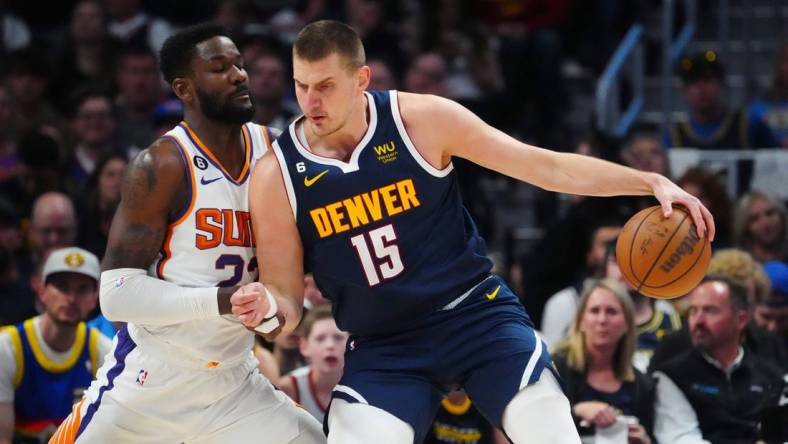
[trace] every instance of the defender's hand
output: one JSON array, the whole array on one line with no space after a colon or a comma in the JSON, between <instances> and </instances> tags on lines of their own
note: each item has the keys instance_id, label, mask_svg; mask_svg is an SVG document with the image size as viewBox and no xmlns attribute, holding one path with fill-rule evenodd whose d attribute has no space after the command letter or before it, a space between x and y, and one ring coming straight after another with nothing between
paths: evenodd
<instances>
[{"instance_id":1,"label":"defender's hand","mask_svg":"<svg viewBox=\"0 0 788 444\"><path fill-rule=\"evenodd\" d=\"M244 326L251 328L256 328L262 323L264 319L274 316L277 312L276 302L270 295L262 283L256 282L252 282L241 287L231 296L230 300L232 307L232 312Z\"/></svg>"}]
</instances>

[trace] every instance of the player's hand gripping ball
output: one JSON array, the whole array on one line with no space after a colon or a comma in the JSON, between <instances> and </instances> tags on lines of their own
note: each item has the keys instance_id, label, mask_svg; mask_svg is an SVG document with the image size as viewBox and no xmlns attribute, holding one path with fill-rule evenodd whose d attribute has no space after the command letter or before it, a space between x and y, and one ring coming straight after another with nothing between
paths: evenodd
<instances>
[{"instance_id":1,"label":"player's hand gripping ball","mask_svg":"<svg viewBox=\"0 0 788 444\"><path fill-rule=\"evenodd\" d=\"M707 237L700 238L690 215L684 207L674 206L669 218L664 218L661 206L655 206L643 210L634 215L624 226L617 240L616 251L617 262L625 279L640 293L654 298L669 299L683 296L690 292L702 279L707 271L711 256L711 247Z\"/></svg>"}]
</instances>

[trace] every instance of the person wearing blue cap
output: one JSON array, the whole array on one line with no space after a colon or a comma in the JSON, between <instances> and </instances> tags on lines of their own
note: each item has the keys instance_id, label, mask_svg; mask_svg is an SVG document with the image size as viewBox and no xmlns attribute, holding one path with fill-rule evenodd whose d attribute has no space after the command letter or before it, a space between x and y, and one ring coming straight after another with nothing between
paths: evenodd
<instances>
[{"instance_id":1,"label":"person wearing blue cap","mask_svg":"<svg viewBox=\"0 0 788 444\"><path fill-rule=\"evenodd\" d=\"M788 264L781 261L769 261L764 264L764 269L770 280L772 285L772 290L770 296L761 303L756 306L754 312L754 319L757 325L763 329L774 333L781 336L784 340L787 348L788 346Z\"/></svg>"}]
</instances>

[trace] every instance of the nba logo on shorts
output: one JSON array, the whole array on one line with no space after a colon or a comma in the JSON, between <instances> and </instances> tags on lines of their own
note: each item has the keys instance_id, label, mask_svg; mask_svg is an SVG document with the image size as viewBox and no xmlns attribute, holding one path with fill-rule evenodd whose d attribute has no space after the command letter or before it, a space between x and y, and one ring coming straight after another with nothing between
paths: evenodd
<instances>
[{"instance_id":1,"label":"nba logo on shorts","mask_svg":"<svg viewBox=\"0 0 788 444\"><path fill-rule=\"evenodd\" d=\"M140 386L143 386L147 378L148 374L147 370L141 369L138 374L136 381Z\"/></svg>"},{"instance_id":2,"label":"nba logo on shorts","mask_svg":"<svg viewBox=\"0 0 788 444\"><path fill-rule=\"evenodd\" d=\"M349 344L349 347L351 351L355 350L355 340L351 340Z\"/></svg>"}]
</instances>

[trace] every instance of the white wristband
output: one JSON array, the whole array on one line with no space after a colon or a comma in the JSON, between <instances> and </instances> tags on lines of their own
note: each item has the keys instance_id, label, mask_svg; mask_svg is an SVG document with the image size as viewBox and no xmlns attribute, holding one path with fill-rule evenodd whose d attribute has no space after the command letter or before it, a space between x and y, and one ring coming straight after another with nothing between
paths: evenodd
<instances>
[{"instance_id":1,"label":"white wristband","mask_svg":"<svg viewBox=\"0 0 788 444\"><path fill-rule=\"evenodd\" d=\"M280 326L279 321L276 315L278 311L278 306L276 300L270 292L264 287L266 296L270 307L264 316L263 322L253 330L266 334L271 332Z\"/></svg>"}]
</instances>

